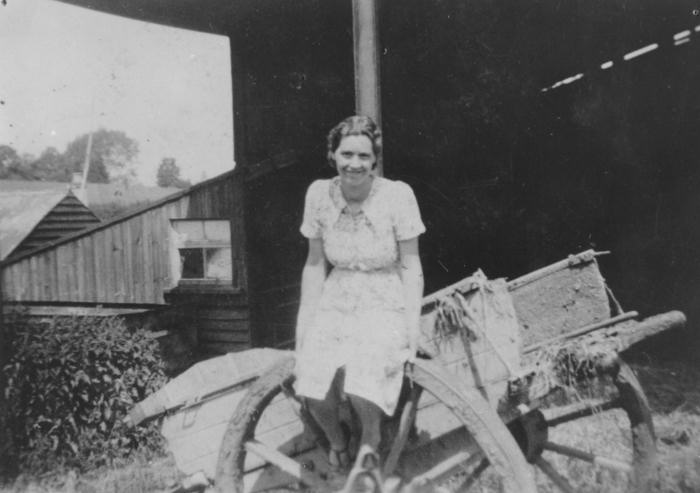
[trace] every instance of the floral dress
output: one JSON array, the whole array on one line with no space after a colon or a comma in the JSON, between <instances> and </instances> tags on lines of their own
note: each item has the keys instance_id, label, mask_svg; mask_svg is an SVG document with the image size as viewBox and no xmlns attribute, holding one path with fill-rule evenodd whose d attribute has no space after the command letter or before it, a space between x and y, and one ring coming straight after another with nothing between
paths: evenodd
<instances>
[{"instance_id":1,"label":"floral dress","mask_svg":"<svg viewBox=\"0 0 700 493\"><path fill-rule=\"evenodd\" d=\"M425 231L413 191L407 184L378 177L374 178L369 195L356 214L350 211L340 189L340 181L337 177L329 180L317 180L308 188L301 232L306 238L322 238L324 254L333 267L324 282L321 298L315 313L308 317L309 326L304 329L304 340L297 354L296 373L296 390L299 395L324 400L337 370L344 368L343 392L362 397L376 404L388 415L393 415L403 381L403 365L409 355L403 284L399 272L399 256L398 241L413 239Z\"/></svg>"}]
</instances>

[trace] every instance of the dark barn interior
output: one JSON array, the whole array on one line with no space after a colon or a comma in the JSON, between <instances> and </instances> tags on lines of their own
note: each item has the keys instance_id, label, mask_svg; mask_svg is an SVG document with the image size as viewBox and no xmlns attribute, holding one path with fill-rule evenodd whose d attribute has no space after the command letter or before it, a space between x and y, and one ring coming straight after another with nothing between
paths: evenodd
<instances>
[{"instance_id":1,"label":"dark barn interior","mask_svg":"<svg viewBox=\"0 0 700 493\"><path fill-rule=\"evenodd\" d=\"M382 124L385 137L384 168L386 177L401 179L414 186L429 232L420 240L428 290L433 290L482 268L490 277L519 275L583 249L612 250L612 255L601 259L604 274L623 306L646 315L672 309L681 309L689 316L688 333L667 335L663 345L674 355L697 349L700 339L691 332L700 313L700 229L696 225L700 115L698 52L700 44L698 5L690 0L617 0L534 2L431 0L378 1ZM324 135L335 122L354 111L353 34L351 0L163 1L114 4L105 0L69 0L73 3L138 18L227 35L231 38L236 162L243 167L293 152L292 164L248 180L246 201L251 289L258 323L275 329L260 332L259 344L280 344L291 335L294 303L306 246L298 231L305 188L312 179L333 174L325 161ZM638 58L623 60L624 54L655 42L659 48ZM580 80L542 92L555 82L582 73ZM690 29L690 42L676 45L673 35ZM614 63L609 69L600 68L606 60Z\"/></svg>"}]
</instances>

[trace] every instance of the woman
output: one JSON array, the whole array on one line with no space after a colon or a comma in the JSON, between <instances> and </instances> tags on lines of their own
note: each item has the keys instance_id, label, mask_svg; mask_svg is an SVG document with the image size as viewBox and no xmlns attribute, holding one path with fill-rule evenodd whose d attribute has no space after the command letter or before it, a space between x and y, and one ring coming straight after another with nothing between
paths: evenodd
<instances>
[{"instance_id":1,"label":"woman","mask_svg":"<svg viewBox=\"0 0 700 493\"><path fill-rule=\"evenodd\" d=\"M414 194L408 184L379 177L374 173L381 148L381 135L375 123L369 117L353 116L342 121L330 131L327 141L329 163L339 173L334 179L313 181L307 192L301 233L308 238L308 254L302 276L301 301L296 331L297 373L296 392L307 399L309 410L324 431L330 444L329 461L333 468L342 469L349 467L348 439L338 420L338 405L342 395L347 395L363 426L359 445L368 445L375 451L379 444L382 412L393 415L402 384L404 362L413 360L416 354L423 285L422 271L418 251L418 236L425 231Z\"/></svg>"}]
</instances>

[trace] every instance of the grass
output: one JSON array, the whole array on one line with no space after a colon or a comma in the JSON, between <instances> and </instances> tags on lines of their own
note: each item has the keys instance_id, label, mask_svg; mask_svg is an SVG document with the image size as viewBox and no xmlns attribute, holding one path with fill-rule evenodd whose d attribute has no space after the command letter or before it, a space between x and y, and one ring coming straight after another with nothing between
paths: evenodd
<instances>
[{"instance_id":1,"label":"grass","mask_svg":"<svg viewBox=\"0 0 700 493\"><path fill-rule=\"evenodd\" d=\"M637 359L633 367L641 381L653 412L658 441L659 479L659 493L679 492L683 493L700 492L700 368L695 364L679 362L652 362ZM173 491L180 476L171 457L153 457L148 454L136 453L128 462L78 475L71 471L57 471L42 477L23 476L15 480L13 484L0 487L0 493L18 492L35 493L143 493L150 492L161 493ZM606 414L577 421L566 430L567 439L574 439L577 434L603 447L610 441L616 430L625 427L616 422L616 414ZM590 472L590 467L585 474L593 474L588 477L581 473L582 491L615 491L621 483L614 475L599 471ZM537 482L543 492L558 491L540 475Z\"/></svg>"}]
</instances>

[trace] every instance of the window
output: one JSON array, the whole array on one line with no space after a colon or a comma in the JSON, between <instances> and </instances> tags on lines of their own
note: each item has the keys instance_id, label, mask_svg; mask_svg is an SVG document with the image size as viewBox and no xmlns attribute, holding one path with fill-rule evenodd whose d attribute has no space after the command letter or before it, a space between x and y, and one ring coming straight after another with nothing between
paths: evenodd
<instances>
[{"instance_id":1,"label":"window","mask_svg":"<svg viewBox=\"0 0 700 493\"><path fill-rule=\"evenodd\" d=\"M194 282L205 282L232 281L232 267L230 225L229 220L213 220L171 219L171 224L173 231L175 258L178 268L176 273L181 283Z\"/></svg>"}]
</instances>

